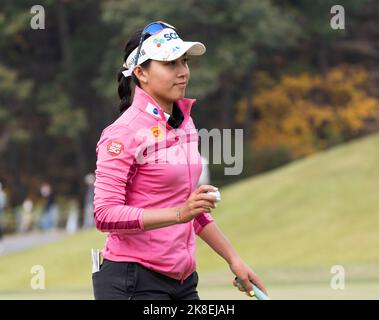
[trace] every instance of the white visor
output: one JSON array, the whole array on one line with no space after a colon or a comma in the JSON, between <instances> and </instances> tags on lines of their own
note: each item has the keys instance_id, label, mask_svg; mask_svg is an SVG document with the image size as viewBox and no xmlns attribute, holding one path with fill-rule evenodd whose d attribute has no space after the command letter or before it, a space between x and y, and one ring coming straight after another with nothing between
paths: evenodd
<instances>
[{"instance_id":1,"label":"white visor","mask_svg":"<svg viewBox=\"0 0 379 320\"><path fill-rule=\"evenodd\" d=\"M166 28L161 31L151 36L144 41L141 47L138 62L139 65L150 59L160 61L170 61L175 60L180 57L185 53L189 55L201 55L205 53L206 49L203 43L197 42L190 42L181 40L174 29ZM125 77L131 76L135 66L135 62L138 48L135 48L129 56L123 66L128 69L122 72Z\"/></svg>"}]
</instances>

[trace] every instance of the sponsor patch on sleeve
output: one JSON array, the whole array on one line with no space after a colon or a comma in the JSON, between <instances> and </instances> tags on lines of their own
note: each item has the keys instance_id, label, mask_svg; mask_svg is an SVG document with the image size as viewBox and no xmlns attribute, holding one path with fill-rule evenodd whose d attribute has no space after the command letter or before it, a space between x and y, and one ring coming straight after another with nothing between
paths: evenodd
<instances>
[{"instance_id":1,"label":"sponsor patch on sleeve","mask_svg":"<svg viewBox=\"0 0 379 320\"><path fill-rule=\"evenodd\" d=\"M112 141L108 143L107 148L107 152L113 156L113 157L116 156L120 155L123 152L124 148L124 147L122 143L117 141Z\"/></svg>"}]
</instances>

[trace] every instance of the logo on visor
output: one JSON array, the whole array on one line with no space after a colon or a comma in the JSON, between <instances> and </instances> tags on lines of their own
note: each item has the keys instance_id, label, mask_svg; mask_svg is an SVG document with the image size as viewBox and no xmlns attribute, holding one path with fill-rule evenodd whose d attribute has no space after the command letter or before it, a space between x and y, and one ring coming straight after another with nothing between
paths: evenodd
<instances>
[{"instance_id":1,"label":"logo on visor","mask_svg":"<svg viewBox=\"0 0 379 320\"><path fill-rule=\"evenodd\" d=\"M135 64L135 62L137 58L137 53L131 60L129 64L130 66L134 66ZM144 49L141 49L139 56L140 57L144 56L146 53Z\"/></svg>"},{"instance_id":2,"label":"logo on visor","mask_svg":"<svg viewBox=\"0 0 379 320\"><path fill-rule=\"evenodd\" d=\"M174 39L178 39L179 37L176 32L172 32L164 34L164 39L165 37L167 41Z\"/></svg>"},{"instance_id":3,"label":"logo on visor","mask_svg":"<svg viewBox=\"0 0 379 320\"><path fill-rule=\"evenodd\" d=\"M159 39L157 38L153 40L153 43L156 44L157 47L161 47L162 43L163 45L165 41L164 39Z\"/></svg>"},{"instance_id":4,"label":"logo on visor","mask_svg":"<svg viewBox=\"0 0 379 320\"><path fill-rule=\"evenodd\" d=\"M175 53L180 50L180 46L176 46L172 48L172 53Z\"/></svg>"}]
</instances>

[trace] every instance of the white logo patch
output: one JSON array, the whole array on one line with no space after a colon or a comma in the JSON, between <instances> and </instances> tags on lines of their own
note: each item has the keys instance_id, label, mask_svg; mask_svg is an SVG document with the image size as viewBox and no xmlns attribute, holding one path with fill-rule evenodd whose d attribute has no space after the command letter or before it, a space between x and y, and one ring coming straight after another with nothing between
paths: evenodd
<instances>
[{"instance_id":1,"label":"white logo patch","mask_svg":"<svg viewBox=\"0 0 379 320\"><path fill-rule=\"evenodd\" d=\"M155 106L150 103L149 102L145 110L150 114L151 114L156 117L160 119L161 117L159 112L158 107Z\"/></svg>"}]
</instances>

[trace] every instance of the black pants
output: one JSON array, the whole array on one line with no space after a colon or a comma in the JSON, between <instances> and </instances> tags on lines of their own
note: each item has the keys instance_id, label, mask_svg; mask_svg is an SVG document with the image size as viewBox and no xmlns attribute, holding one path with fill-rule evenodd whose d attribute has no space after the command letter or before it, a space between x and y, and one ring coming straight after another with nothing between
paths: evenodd
<instances>
[{"instance_id":1,"label":"black pants","mask_svg":"<svg viewBox=\"0 0 379 320\"><path fill-rule=\"evenodd\" d=\"M180 281L166 276L148 269L136 262L116 262L104 259L99 271L92 274L94 294L96 300L188 300L200 300L196 289L198 282L198 275L195 270L181 285Z\"/></svg>"}]
</instances>

